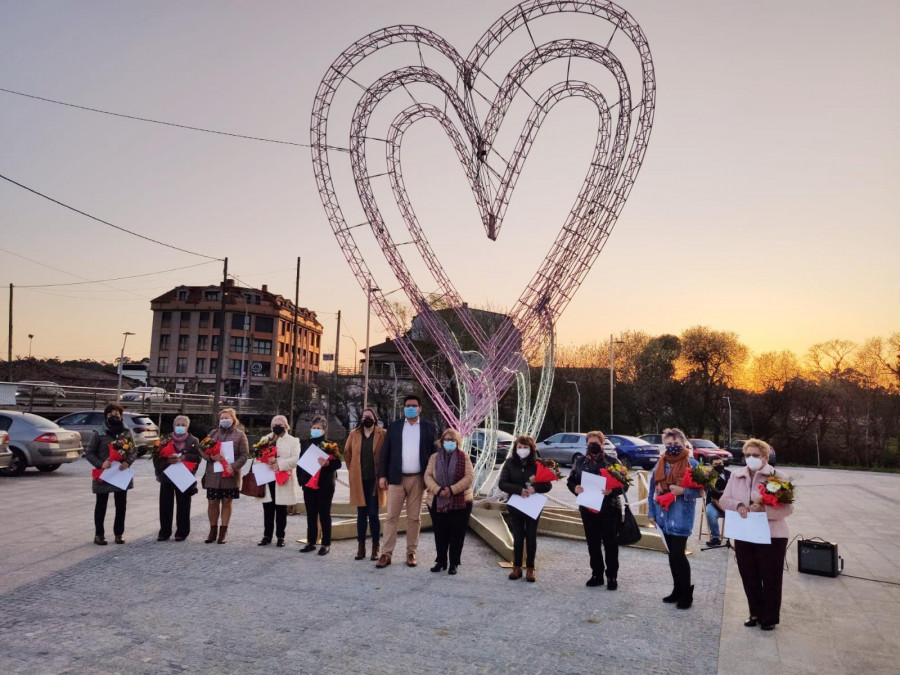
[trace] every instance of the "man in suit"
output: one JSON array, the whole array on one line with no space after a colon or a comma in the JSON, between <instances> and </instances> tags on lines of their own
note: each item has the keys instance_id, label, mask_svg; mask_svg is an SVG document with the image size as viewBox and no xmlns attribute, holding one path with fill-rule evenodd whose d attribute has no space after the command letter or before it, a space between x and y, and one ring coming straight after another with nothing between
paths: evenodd
<instances>
[{"instance_id":1,"label":"man in suit","mask_svg":"<svg viewBox=\"0 0 900 675\"><path fill-rule=\"evenodd\" d=\"M433 424L420 419L421 401L416 395L408 395L404 401L404 419L394 421L389 425L379 461L378 474L380 489L387 489L387 517L385 522L382 543L382 554L376 564L376 568L384 568L391 564L391 558L397 538L398 523L401 511L406 507L407 515L406 542L407 546L406 564L411 568L417 565L416 553L420 529L421 512L425 486L424 475L430 455L435 451L436 430Z\"/></svg>"}]
</instances>

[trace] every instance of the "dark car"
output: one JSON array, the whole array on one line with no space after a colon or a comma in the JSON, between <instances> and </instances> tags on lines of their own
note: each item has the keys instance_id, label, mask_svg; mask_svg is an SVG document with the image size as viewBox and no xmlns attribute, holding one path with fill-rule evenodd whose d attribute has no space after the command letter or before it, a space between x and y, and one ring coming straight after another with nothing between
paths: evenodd
<instances>
[{"instance_id":1,"label":"dark car","mask_svg":"<svg viewBox=\"0 0 900 675\"><path fill-rule=\"evenodd\" d=\"M689 440L693 447L693 458L708 465L714 458L721 458L727 466L732 462L732 456L730 452L721 449L711 440L693 438Z\"/></svg>"},{"instance_id":2,"label":"dark car","mask_svg":"<svg viewBox=\"0 0 900 675\"><path fill-rule=\"evenodd\" d=\"M733 464L744 465L745 463L743 455L743 446L747 439L733 439L724 450L731 454ZM768 463L772 466L776 466L776 455L775 450L770 444L770 453Z\"/></svg>"},{"instance_id":3,"label":"dark car","mask_svg":"<svg viewBox=\"0 0 900 675\"><path fill-rule=\"evenodd\" d=\"M637 437L624 435L610 435L606 438L614 445L620 462L627 467L636 466L649 469L655 466L660 457L660 453L656 446Z\"/></svg>"}]
</instances>

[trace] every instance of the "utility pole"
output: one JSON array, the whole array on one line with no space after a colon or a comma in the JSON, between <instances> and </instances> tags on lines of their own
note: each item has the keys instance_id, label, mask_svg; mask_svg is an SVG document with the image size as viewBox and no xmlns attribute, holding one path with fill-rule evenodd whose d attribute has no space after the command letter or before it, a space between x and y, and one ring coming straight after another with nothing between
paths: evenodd
<instances>
[{"instance_id":1,"label":"utility pole","mask_svg":"<svg viewBox=\"0 0 900 675\"><path fill-rule=\"evenodd\" d=\"M614 405L613 401L614 393L614 357L613 334L610 335L609 360L609 376L610 398L610 426L609 424L610 433L612 433L614 429Z\"/></svg>"},{"instance_id":2,"label":"utility pole","mask_svg":"<svg viewBox=\"0 0 900 675\"><path fill-rule=\"evenodd\" d=\"M729 416L728 441L730 446L732 439L732 412L731 397L727 395L723 396L728 402Z\"/></svg>"},{"instance_id":3,"label":"utility pole","mask_svg":"<svg viewBox=\"0 0 900 675\"><path fill-rule=\"evenodd\" d=\"M219 331L218 366L216 372L212 417L215 418L218 412L219 408L222 378L222 373L225 367L224 359L225 347L226 303L226 298L228 274L228 259L227 256L224 260L222 289L221 298L221 320Z\"/></svg>"},{"instance_id":4,"label":"utility pole","mask_svg":"<svg viewBox=\"0 0 900 675\"><path fill-rule=\"evenodd\" d=\"M368 405L368 392L370 365L370 328L371 306L371 296L373 292L381 290L370 285L367 292L367 312L366 335L365 362L363 411Z\"/></svg>"},{"instance_id":5,"label":"utility pole","mask_svg":"<svg viewBox=\"0 0 900 675\"><path fill-rule=\"evenodd\" d=\"M13 349L13 299L14 287L13 283L9 283L9 315L8 338L8 381L13 382L13 361L12 357Z\"/></svg>"},{"instance_id":6,"label":"utility pole","mask_svg":"<svg viewBox=\"0 0 900 675\"><path fill-rule=\"evenodd\" d=\"M131 332L127 331L123 333L124 336L122 348L120 356L118 371L118 375L117 394L116 401L119 401L121 394L123 372L124 356L124 351L128 336L135 334Z\"/></svg>"},{"instance_id":7,"label":"utility pole","mask_svg":"<svg viewBox=\"0 0 900 675\"><path fill-rule=\"evenodd\" d=\"M332 405L332 400L336 393L338 380L339 360L340 337L341 333L341 311L338 309L337 316L336 339L335 345L334 360L332 391L328 402L329 414L331 413Z\"/></svg>"},{"instance_id":8,"label":"utility pole","mask_svg":"<svg viewBox=\"0 0 900 675\"><path fill-rule=\"evenodd\" d=\"M581 433L581 399L580 392L577 381L567 381L567 383L573 384L576 390L578 407L577 418L577 427L576 429L577 433Z\"/></svg>"},{"instance_id":9,"label":"utility pole","mask_svg":"<svg viewBox=\"0 0 900 675\"><path fill-rule=\"evenodd\" d=\"M301 257L297 256L297 262L295 288L295 296L293 312L293 320L292 349L290 365L290 387L291 391L290 402L290 411L289 420L290 428L293 432L294 424L295 396L296 366L297 355L298 319L299 291L301 264Z\"/></svg>"}]
</instances>

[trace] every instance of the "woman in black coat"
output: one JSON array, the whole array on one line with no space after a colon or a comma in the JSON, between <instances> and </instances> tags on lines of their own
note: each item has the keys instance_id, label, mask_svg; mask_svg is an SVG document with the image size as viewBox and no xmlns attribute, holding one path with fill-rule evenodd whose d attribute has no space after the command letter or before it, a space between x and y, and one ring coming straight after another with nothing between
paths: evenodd
<instances>
[{"instance_id":1,"label":"woman in black coat","mask_svg":"<svg viewBox=\"0 0 900 675\"><path fill-rule=\"evenodd\" d=\"M311 423L310 437L302 442L300 458L314 445L331 456L327 459L319 458L320 471L313 477L298 466L297 471L298 481L303 487L303 493L307 516L307 544L299 550L304 553L316 550L320 523L322 534L320 556L327 555L330 550L332 526L331 509L336 483L336 471L342 466L338 447L335 443L326 441L327 421L324 416L316 416Z\"/></svg>"},{"instance_id":2,"label":"woman in black coat","mask_svg":"<svg viewBox=\"0 0 900 675\"><path fill-rule=\"evenodd\" d=\"M534 477L537 471L537 453L534 439L526 435L521 435L516 439L513 452L504 463L498 481L499 489L511 495L519 495L525 498L535 493L547 493L551 487L550 483L534 483ZM533 519L514 508L509 509L510 522L514 543L514 552L513 569L509 576L511 580L521 579L522 575L523 547L526 554L526 581L536 582L535 569L536 541L539 518Z\"/></svg>"},{"instance_id":3,"label":"woman in black coat","mask_svg":"<svg viewBox=\"0 0 900 675\"><path fill-rule=\"evenodd\" d=\"M621 514L618 504L618 498L623 492L621 488L603 490L604 499L599 512L579 505L589 552L592 575L585 585L589 587L603 586L605 570L608 590L617 590L618 556L617 527ZM567 487L574 494L579 494L584 491L581 485L583 473L600 474L600 470L609 467L603 448L605 437L601 431L593 431L586 434L587 450L586 455L576 460L567 480Z\"/></svg>"},{"instance_id":4,"label":"woman in black coat","mask_svg":"<svg viewBox=\"0 0 900 675\"><path fill-rule=\"evenodd\" d=\"M153 461L157 480L160 484L159 497L159 510L160 528L157 541L167 541L172 535L173 512L177 503L176 527L174 540L178 542L185 540L190 533L190 516L192 496L198 492L196 484L184 492L180 491L164 472L171 465L178 463L189 463L187 468L195 475L201 459L199 441L196 437L188 433L190 419L184 415L177 415L173 422L174 432L167 438L160 440L160 453L165 451L170 442L174 453L164 458L157 453Z\"/></svg>"},{"instance_id":5,"label":"woman in black coat","mask_svg":"<svg viewBox=\"0 0 900 675\"><path fill-rule=\"evenodd\" d=\"M114 495L115 513L113 532L116 544L125 544L124 533L127 498L127 490L133 488L133 481L123 490L99 479L100 472L110 467L110 447L122 456L120 468L124 470L129 468L137 457L132 432L124 426L124 408L116 403L109 403L104 410L105 423L100 433L94 433L84 456L95 469L92 473L92 491L96 496L94 516L95 530L94 544L106 546L104 522L110 493Z\"/></svg>"}]
</instances>

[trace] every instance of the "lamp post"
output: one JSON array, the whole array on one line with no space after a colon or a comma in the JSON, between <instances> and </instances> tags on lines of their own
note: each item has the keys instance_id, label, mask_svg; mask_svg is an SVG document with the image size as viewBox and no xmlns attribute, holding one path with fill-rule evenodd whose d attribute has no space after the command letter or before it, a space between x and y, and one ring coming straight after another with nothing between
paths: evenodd
<instances>
[{"instance_id":1,"label":"lamp post","mask_svg":"<svg viewBox=\"0 0 900 675\"><path fill-rule=\"evenodd\" d=\"M363 410L368 407L368 391L370 364L370 329L371 307L371 294L378 291L381 289L369 286L367 293L367 311L366 334L365 357L364 387L363 404Z\"/></svg>"},{"instance_id":2,"label":"lamp post","mask_svg":"<svg viewBox=\"0 0 900 675\"><path fill-rule=\"evenodd\" d=\"M28 359L30 360L32 356L32 343L34 336L34 334L28 334L29 342L29 346Z\"/></svg>"},{"instance_id":3,"label":"lamp post","mask_svg":"<svg viewBox=\"0 0 900 675\"><path fill-rule=\"evenodd\" d=\"M614 357L614 344L622 344L624 341L614 341L612 333L610 336L609 359L610 412L610 421L609 430L611 434L614 430Z\"/></svg>"},{"instance_id":4,"label":"lamp post","mask_svg":"<svg viewBox=\"0 0 900 675\"><path fill-rule=\"evenodd\" d=\"M566 382L572 384L575 386L577 397L578 410L577 415L577 427L576 432L580 434L581 418L581 401L580 392L577 381L568 381Z\"/></svg>"},{"instance_id":5,"label":"lamp post","mask_svg":"<svg viewBox=\"0 0 900 675\"><path fill-rule=\"evenodd\" d=\"M118 401L121 395L122 379L122 375L124 359L124 351L128 336L136 334L127 331L123 333L124 337L119 361L118 374L117 395L116 400Z\"/></svg>"},{"instance_id":6,"label":"lamp post","mask_svg":"<svg viewBox=\"0 0 900 675\"><path fill-rule=\"evenodd\" d=\"M732 412L731 397L727 395L723 396L723 398L728 401L729 418L728 437L729 447L732 440Z\"/></svg>"},{"instance_id":7,"label":"lamp post","mask_svg":"<svg viewBox=\"0 0 900 675\"><path fill-rule=\"evenodd\" d=\"M343 337L349 339L353 342L355 351L354 350L355 357L353 357L357 360L357 364L354 367L354 375L359 371L357 371L358 365L358 356L359 352L358 345L357 341L351 336L347 334L343 334Z\"/></svg>"}]
</instances>

